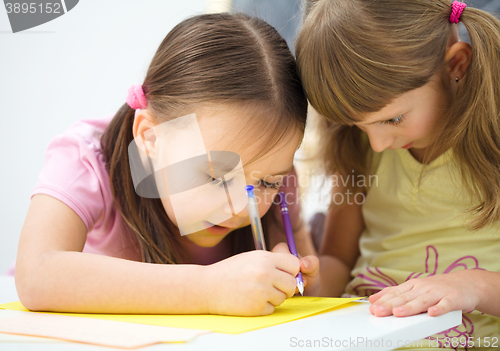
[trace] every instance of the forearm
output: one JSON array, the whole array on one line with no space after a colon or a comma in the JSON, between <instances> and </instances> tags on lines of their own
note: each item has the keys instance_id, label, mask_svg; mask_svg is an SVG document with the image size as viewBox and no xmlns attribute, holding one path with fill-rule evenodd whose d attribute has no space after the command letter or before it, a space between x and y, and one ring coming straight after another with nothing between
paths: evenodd
<instances>
[{"instance_id":1,"label":"forearm","mask_svg":"<svg viewBox=\"0 0 500 351\"><path fill-rule=\"evenodd\" d=\"M476 308L479 311L491 315L495 316L500 317L500 300L498 297L498 291L500 291L500 273L480 270L471 270L471 274L472 273L478 276L478 282L477 288L481 297L481 301Z\"/></svg>"},{"instance_id":2,"label":"forearm","mask_svg":"<svg viewBox=\"0 0 500 351\"><path fill-rule=\"evenodd\" d=\"M344 292L345 288L351 279L350 272L351 269L343 262L334 256L326 255L322 255L319 257L320 261L320 287L317 296L330 297L340 297Z\"/></svg>"},{"instance_id":3,"label":"forearm","mask_svg":"<svg viewBox=\"0 0 500 351\"><path fill-rule=\"evenodd\" d=\"M320 296L341 296L344 292L347 285L351 279L351 271L360 255L359 248L359 239L364 228L364 223L361 209L361 205L353 204L346 204L342 205L333 205L328 212L325 221L325 226L322 243L319 251L320 259ZM343 193L342 189L334 189L332 192L332 202L336 193Z\"/></svg>"},{"instance_id":4,"label":"forearm","mask_svg":"<svg viewBox=\"0 0 500 351\"><path fill-rule=\"evenodd\" d=\"M86 253L66 251L55 251L41 256L37 266L16 272L16 285L21 302L29 309L36 310L70 312L162 314L185 314L204 313L208 310L202 293L206 290L203 285L204 266L151 264Z\"/></svg>"},{"instance_id":5,"label":"forearm","mask_svg":"<svg viewBox=\"0 0 500 351\"><path fill-rule=\"evenodd\" d=\"M298 230L294 236L295 238L297 250L300 255L304 257L305 256L311 255L318 256L318 254L315 249L312 240L311 236L305 225L299 230Z\"/></svg>"}]
</instances>

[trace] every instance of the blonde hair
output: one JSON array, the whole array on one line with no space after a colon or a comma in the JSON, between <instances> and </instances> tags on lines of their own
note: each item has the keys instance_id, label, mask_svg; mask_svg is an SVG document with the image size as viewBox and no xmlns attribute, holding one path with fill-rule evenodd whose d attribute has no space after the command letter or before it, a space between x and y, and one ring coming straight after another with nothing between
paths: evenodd
<instances>
[{"instance_id":1,"label":"blonde hair","mask_svg":"<svg viewBox=\"0 0 500 351\"><path fill-rule=\"evenodd\" d=\"M337 172L345 176L349 174L367 174L372 153L367 140L353 124L359 121L362 114L378 111L402 94L425 85L436 74L443 76L445 55L448 41L454 25L449 21L452 1L446 0L317 0L306 2L304 22L296 43L296 55L302 79L310 104L328 120L323 130L327 138L322 151L327 171L332 174ZM463 184L477 205L469 210L474 214L471 229L478 229L500 220L500 21L490 14L467 6L460 18L468 32L472 47L472 55L469 68L457 88L457 92L443 121L445 129L436 139L431 150L443 150L451 146L461 171Z\"/></svg>"}]
</instances>

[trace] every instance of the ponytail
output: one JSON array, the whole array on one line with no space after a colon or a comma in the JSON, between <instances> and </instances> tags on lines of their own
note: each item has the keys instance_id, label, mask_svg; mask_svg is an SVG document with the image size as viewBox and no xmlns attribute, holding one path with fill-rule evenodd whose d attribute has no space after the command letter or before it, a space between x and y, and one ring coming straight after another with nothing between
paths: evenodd
<instances>
[{"instance_id":1,"label":"ponytail","mask_svg":"<svg viewBox=\"0 0 500 351\"><path fill-rule=\"evenodd\" d=\"M443 139L452 141L453 150L462 172L463 184L473 200L478 204L470 211L475 215L470 224L473 229L479 229L500 220L500 20L487 12L467 6L460 18L468 32L472 47L472 55L469 67L457 90L457 94L451 109Z\"/></svg>"},{"instance_id":2,"label":"ponytail","mask_svg":"<svg viewBox=\"0 0 500 351\"><path fill-rule=\"evenodd\" d=\"M173 231L175 227L166 214L160 199L151 199L138 196L134 189L128 158L128 145L133 139L133 131L134 111L125 103L119 110L105 131L101 139L102 145L110 180L111 190L117 207L128 227L134 234L139 243L142 261L150 263L179 263L179 257L173 247L177 241Z\"/></svg>"}]
</instances>

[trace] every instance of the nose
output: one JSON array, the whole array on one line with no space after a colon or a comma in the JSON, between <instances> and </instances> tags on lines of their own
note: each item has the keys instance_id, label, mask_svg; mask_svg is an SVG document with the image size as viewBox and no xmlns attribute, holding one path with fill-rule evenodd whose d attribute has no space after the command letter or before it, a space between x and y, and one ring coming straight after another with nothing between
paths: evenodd
<instances>
[{"instance_id":1,"label":"nose","mask_svg":"<svg viewBox=\"0 0 500 351\"><path fill-rule=\"evenodd\" d=\"M237 211L239 209L232 206L229 206L229 204L227 204L222 207L222 211L229 216L231 217L223 222L217 223L218 225L232 227L232 228L241 226L242 224L248 216L248 211L246 205L239 213L238 211L235 215L233 211Z\"/></svg>"},{"instance_id":2,"label":"nose","mask_svg":"<svg viewBox=\"0 0 500 351\"><path fill-rule=\"evenodd\" d=\"M236 212L235 217L242 218L240 219L244 219L248 218L249 214L248 212L248 208L246 205L243 209L238 212Z\"/></svg>"},{"instance_id":3,"label":"nose","mask_svg":"<svg viewBox=\"0 0 500 351\"><path fill-rule=\"evenodd\" d=\"M367 131L371 147L376 152L381 152L392 145L394 140L395 139L391 136L386 135L377 130L370 130L372 131Z\"/></svg>"},{"instance_id":4,"label":"nose","mask_svg":"<svg viewBox=\"0 0 500 351\"><path fill-rule=\"evenodd\" d=\"M232 214L232 206L230 206L229 202L226 201L222 206L221 210L222 210L223 213L228 214Z\"/></svg>"}]
</instances>

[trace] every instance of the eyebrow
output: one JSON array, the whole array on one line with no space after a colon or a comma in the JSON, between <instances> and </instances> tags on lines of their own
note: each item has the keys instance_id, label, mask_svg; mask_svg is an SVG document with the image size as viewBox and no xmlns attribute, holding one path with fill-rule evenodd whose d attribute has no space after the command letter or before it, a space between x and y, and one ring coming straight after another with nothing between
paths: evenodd
<instances>
[{"instance_id":1,"label":"eyebrow","mask_svg":"<svg viewBox=\"0 0 500 351\"><path fill-rule=\"evenodd\" d=\"M219 160L212 160L212 165L216 164L217 167L218 165L217 171L221 172L221 171L226 173L230 172L235 168L223 163L222 164L217 162ZM287 169L283 171L277 172L277 174L275 175L267 175L267 177L284 177L286 176L294 170L294 166L292 163L292 166ZM202 163L207 170L210 169L210 164L207 159L207 162L202 162Z\"/></svg>"},{"instance_id":2,"label":"eyebrow","mask_svg":"<svg viewBox=\"0 0 500 351\"><path fill-rule=\"evenodd\" d=\"M206 168L206 169L210 169L210 172L215 171L218 173L228 173L234 170L238 163L240 159L238 155L231 153L227 153L223 151L211 151L213 159L209 159L208 156L205 160L205 155L203 155L203 159L202 166Z\"/></svg>"}]
</instances>

